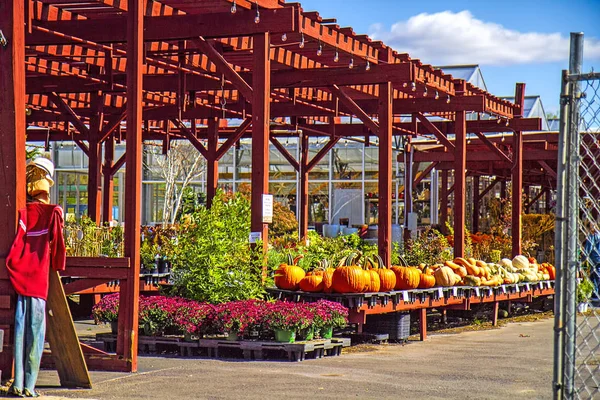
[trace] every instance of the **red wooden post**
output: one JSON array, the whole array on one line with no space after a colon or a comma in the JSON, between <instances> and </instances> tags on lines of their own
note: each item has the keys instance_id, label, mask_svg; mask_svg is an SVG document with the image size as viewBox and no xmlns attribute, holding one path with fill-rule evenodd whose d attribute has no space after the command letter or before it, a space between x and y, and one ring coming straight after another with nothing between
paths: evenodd
<instances>
[{"instance_id":1,"label":"red wooden post","mask_svg":"<svg viewBox=\"0 0 600 400\"><path fill-rule=\"evenodd\" d=\"M477 175L473 177L473 206L472 225L472 229L473 233L477 233L479 230L479 221L480 199L480 187L479 189L480 179Z\"/></svg>"},{"instance_id":2,"label":"red wooden post","mask_svg":"<svg viewBox=\"0 0 600 400\"><path fill-rule=\"evenodd\" d=\"M102 180L101 174L102 170L102 145L99 140L103 123L103 113L102 109L103 101L103 96L101 92L95 92L91 94L91 107L92 113L88 141L89 150L88 155L88 185L87 189L88 195L88 206L87 213L89 218L93 221L99 224L101 220L101 210L102 190L101 186Z\"/></svg>"},{"instance_id":3,"label":"red wooden post","mask_svg":"<svg viewBox=\"0 0 600 400\"><path fill-rule=\"evenodd\" d=\"M423 341L427 339L427 309L422 307L419 311L419 324L420 336L420 340Z\"/></svg>"},{"instance_id":4,"label":"red wooden post","mask_svg":"<svg viewBox=\"0 0 600 400\"><path fill-rule=\"evenodd\" d=\"M448 201L449 195L448 190L449 170L442 170L441 188L440 197L440 220L441 232L446 235L447 229L446 224L448 220Z\"/></svg>"},{"instance_id":5,"label":"red wooden post","mask_svg":"<svg viewBox=\"0 0 600 400\"><path fill-rule=\"evenodd\" d=\"M512 222L511 226L512 244L512 257L521 254L522 226L522 206L523 164L523 136L521 131L515 131L513 135L513 156L512 179ZM518 106L519 112L514 118L520 118L523 108L525 92L525 83L517 83L515 93L515 102Z\"/></svg>"},{"instance_id":6,"label":"red wooden post","mask_svg":"<svg viewBox=\"0 0 600 400\"><path fill-rule=\"evenodd\" d=\"M300 240L306 240L308 232L308 217L309 185L309 171L308 166L309 158L308 160L309 152L309 134L302 134L300 139L301 151L300 169L299 173L300 177L300 183L298 201L298 207L300 227Z\"/></svg>"},{"instance_id":7,"label":"red wooden post","mask_svg":"<svg viewBox=\"0 0 600 400\"><path fill-rule=\"evenodd\" d=\"M208 147L207 170L207 187L206 191L207 201L207 207L210 208L218 186L218 161L216 158L219 136L219 118L209 118L208 123Z\"/></svg>"},{"instance_id":8,"label":"red wooden post","mask_svg":"<svg viewBox=\"0 0 600 400\"><path fill-rule=\"evenodd\" d=\"M266 256L268 240L268 225L263 220L262 197L269 192L269 161L270 85L270 33L261 33L253 35L253 54L254 58L253 71L252 131L252 184L251 207L251 232L261 232L264 253ZM266 278L266 261L263 265L263 278Z\"/></svg>"},{"instance_id":9,"label":"red wooden post","mask_svg":"<svg viewBox=\"0 0 600 400\"><path fill-rule=\"evenodd\" d=\"M457 111L455 115L455 156L454 175L455 179L454 188L454 257L463 257L465 246L465 212L466 208L465 204L466 190L466 115L464 111Z\"/></svg>"},{"instance_id":10,"label":"red wooden post","mask_svg":"<svg viewBox=\"0 0 600 400\"><path fill-rule=\"evenodd\" d=\"M411 150L410 137L407 138L407 143L404 150L405 160L405 178L403 194L404 198L405 214L406 216L404 234L404 243L406 244L411 237L411 233L408 227L408 222L409 214L412 213L412 208L413 204L412 199L412 191L411 189L413 185L413 164L410 156Z\"/></svg>"},{"instance_id":11,"label":"red wooden post","mask_svg":"<svg viewBox=\"0 0 600 400\"><path fill-rule=\"evenodd\" d=\"M102 205L102 219L104 223L112 221L113 217L112 206L113 208L114 180L113 170L112 172L114 157L114 139L112 135L105 141L104 148L104 156L103 185L103 189L102 194L103 198ZM121 182L121 190L123 190L123 185Z\"/></svg>"},{"instance_id":12,"label":"red wooden post","mask_svg":"<svg viewBox=\"0 0 600 400\"><path fill-rule=\"evenodd\" d=\"M493 326L497 326L498 324L498 318L499 304L501 304L497 301L496 300L493 304L492 320L492 324Z\"/></svg>"},{"instance_id":13,"label":"red wooden post","mask_svg":"<svg viewBox=\"0 0 600 400\"><path fill-rule=\"evenodd\" d=\"M378 106L379 122L379 174L378 178L379 200L378 231L378 249L380 257L383 259L384 265L391 266L392 236L392 225L391 221L392 201L392 192L391 188L392 172L392 130L393 112L392 114L393 90L390 82L379 84L379 102Z\"/></svg>"},{"instance_id":14,"label":"red wooden post","mask_svg":"<svg viewBox=\"0 0 600 400\"><path fill-rule=\"evenodd\" d=\"M127 121L126 144L126 162L127 168L125 189L127 198L125 206L125 256L130 258L130 267L127 280L121 287L120 309L124 312L120 313L119 334L122 345L123 355L131 371L137 371L138 325L140 256L141 190L142 154L142 82L143 60L143 0L128 0L127 43Z\"/></svg>"},{"instance_id":15,"label":"red wooden post","mask_svg":"<svg viewBox=\"0 0 600 400\"><path fill-rule=\"evenodd\" d=\"M17 226L17 211L25 205L25 156L26 152L25 145L26 118L25 111L25 78L24 1L0 0L0 26L7 40L7 47L0 46L0 119L0 140L1 168L5 172L0 180L0 233L0 268L0 292L4 295L10 295L11 299L8 308L0 310L0 329L4 329L6 345L0 355L0 366L2 380L11 378L12 369L14 330L14 292L9 282L4 260L8 253L13 241Z\"/></svg>"}]
</instances>

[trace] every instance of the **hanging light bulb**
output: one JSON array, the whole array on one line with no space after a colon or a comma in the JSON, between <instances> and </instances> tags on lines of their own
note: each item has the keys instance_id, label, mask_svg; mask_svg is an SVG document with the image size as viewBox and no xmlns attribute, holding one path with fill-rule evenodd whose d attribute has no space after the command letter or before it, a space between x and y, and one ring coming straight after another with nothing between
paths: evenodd
<instances>
[{"instance_id":1,"label":"hanging light bulb","mask_svg":"<svg viewBox=\"0 0 600 400\"><path fill-rule=\"evenodd\" d=\"M427 97L428 95L428 90L426 86L425 85L425 89L423 93L423 97Z\"/></svg>"},{"instance_id":2,"label":"hanging light bulb","mask_svg":"<svg viewBox=\"0 0 600 400\"><path fill-rule=\"evenodd\" d=\"M260 14L259 10L258 1L256 1L256 15L254 20L255 24L261 23L260 22Z\"/></svg>"},{"instance_id":3,"label":"hanging light bulb","mask_svg":"<svg viewBox=\"0 0 600 400\"><path fill-rule=\"evenodd\" d=\"M368 59L365 67L366 72L367 70L368 72L371 68L370 62L369 63Z\"/></svg>"},{"instance_id":4,"label":"hanging light bulb","mask_svg":"<svg viewBox=\"0 0 600 400\"><path fill-rule=\"evenodd\" d=\"M355 68L354 67L354 62L352 57L351 60L350 60L348 68L351 69Z\"/></svg>"},{"instance_id":5,"label":"hanging light bulb","mask_svg":"<svg viewBox=\"0 0 600 400\"><path fill-rule=\"evenodd\" d=\"M321 41L319 39L319 43L317 52L317 56L321 56L323 50Z\"/></svg>"},{"instance_id":6,"label":"hanging light bulb","mask_svg":"<svg viewBox=\"0 0 600 400\"><path fill-rule=\"evenodd\" d=\"M337 63L339 60L339 54L337 48L336 48L334 57L333 61Z\"/></svg>"},{"instance_id":7,"label":"hanging light bulb","mask_svg":"<svg viewBox=\"0 0 600 400\"><path fill-rule=\"evenodd\" d=\"M467 144L471 144L471 140L470 138L467 140Z\"/></svg>"},{"instance_id":8,"label":"hanging light bulb","mask_svg":"<svg viewBox=\"0 0 600 400\"><path fill-rule=\"evenodd\" d=\"M501 141L504 142L505 140L504 132L502 132L502 136Z\"/></svg>"},{"instance_id":9,"label":"hanging light bulb","mask_svg":"<svg viewBox=\"0 0 600 400\"><path fill-rule=\"evenodd\" d=\"M406 88L408 85L407 81L406 83L405 81L402 86L404 87L402 88Z\"/></svg>"},{"instance_id":10,"label":"hanging light bulb","mask_svg":"<svg viewBox=\"0 0 600 400\"><path fill-rule=\"evenodd\" d=\"M506 119L506 121L505 126L508 127L509 125L510 124L508 119Z\"/></svg>"},{"instance_id":11,"label":"hanging light bulb","mask_svg":"<svg viewBox=\"0 0 600 400\"><path fill-rule=\"evenodd\" d=\"M434 98L436 99L434 100L438 100L440 98L439 94L440 93L436 90Z\"/></svg>"},{"instance_id":12,"label":"hanging light bulb","mask_svg":"<svg viewBox=\"0 0 600 400\"><path fill-rule=\"evenodd\" d=\"M448 105L451 101L450 95L448 95L447 98L446 102Z\"/></svg>"},{"instance_id":13,"label":"hanging light bulb","mask_svg":"<svg viewBox=\"0 0 600 400\"><path fill-rule=\"evenodd\" d=\"M286 42L287 40L287 34L285 33L283 33L281 38L282 42Z\"/></svg>"},{"instance_id":14,"label":"hanging light bulb","mask_svg":"<svg viewBox=\"0 0 600 400\"><path fill-rule=\"evenodd\" d=\"M411 82L411 89L414 93L415 92L417 88L416 89L416 84L415 82Z\"/></svg>"},{"instance_id":15,"label":"hanging light bulb","mask_svg":"<svg viewBox=\"0 0 600 400\"><path fill-rule=\"evenodd\" d=\"M233 2L230 10L231 14L235 14L237 11L236 1L234 0Z\"/></svg>"},{"instance_id":16,"label":"hanging light bulb","mask_svg":"<svg viewBox=\"0 0 600 400\"><path fill-rule=\"evenodd\" d=\"M305 46L305 42L304 35L305 34L301 33L301 39L299 45L300 48L304 48Z\"/></svg>"}]
</instances>

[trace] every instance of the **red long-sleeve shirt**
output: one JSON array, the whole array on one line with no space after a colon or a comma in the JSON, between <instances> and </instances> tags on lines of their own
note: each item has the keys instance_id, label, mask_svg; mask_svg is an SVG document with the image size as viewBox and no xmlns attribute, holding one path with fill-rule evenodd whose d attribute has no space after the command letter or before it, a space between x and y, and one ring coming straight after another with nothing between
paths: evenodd
<instances>
[{"instance_id":1,"label":"red long-sleeve shirt","mask_svg":"<svg viewBox=\"0 0 600 400\"><path fill-rule=\"evenodd\" d=\"M46 299L48 294L48 278L50 265L56 271L64 270L66 258L63 234L63 219L61 207L56 205L48 205L40 203L30 203L23 209L19 210L19 225L16 237L10 250L6 263L12 285L17 293L24 296Z\"/></svg>"}]
</instances>

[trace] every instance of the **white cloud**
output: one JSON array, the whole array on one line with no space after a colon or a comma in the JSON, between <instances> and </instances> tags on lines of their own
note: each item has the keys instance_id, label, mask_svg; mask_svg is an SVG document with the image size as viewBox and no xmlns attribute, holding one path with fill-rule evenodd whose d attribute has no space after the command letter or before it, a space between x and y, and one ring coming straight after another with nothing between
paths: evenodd
<instances>
[{"instance_id":1,"label":"white cloud","mask_svg":"<svg viewBox=\"0 0 600 400\"><path fill-rule=\"evenodd\" d=\"M569 54L569 38L558 33L521 32L509 29L499 24L480 20L476 18L468 11L455 12L445 11L432 14L424 13L411 17L407 20L395 23L389 31L381 24L372 25L370 30L373 38L382 41L401 53L407 53L414 58L419 58L429 64L464 64L501 65L567 61ZM600 59L600 40L586 37L584 47L584 60Z\"/></svg>"}]
</instances>

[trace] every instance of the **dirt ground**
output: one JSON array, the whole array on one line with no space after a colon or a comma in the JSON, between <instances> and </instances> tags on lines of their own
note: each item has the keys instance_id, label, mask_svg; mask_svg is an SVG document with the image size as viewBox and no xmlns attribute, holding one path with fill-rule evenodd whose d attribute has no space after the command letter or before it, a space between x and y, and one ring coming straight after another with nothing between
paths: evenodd
<instances>
[{"instance_id":1,"label":"dirt ground","mask_svg":"<svg viewBox=\"0 0 600 400\"><path fill-rule=\"evenodd\" d=\"M99 399L361 399L551 399L553 323L552 317L530 322L511 322L498 329L433 334L424 342L410 340L408 344L364 345L338 356L296 363L265 361L218 360L197 358L139 357L140 371L135 374L92 372L94 388L90 390L66 390L58 388L58 379L55 371L43 371L38 382L40 390L48 400L64 398ZM90 335L95 327L83 327Z\"/></svg>"}]
</instances>

